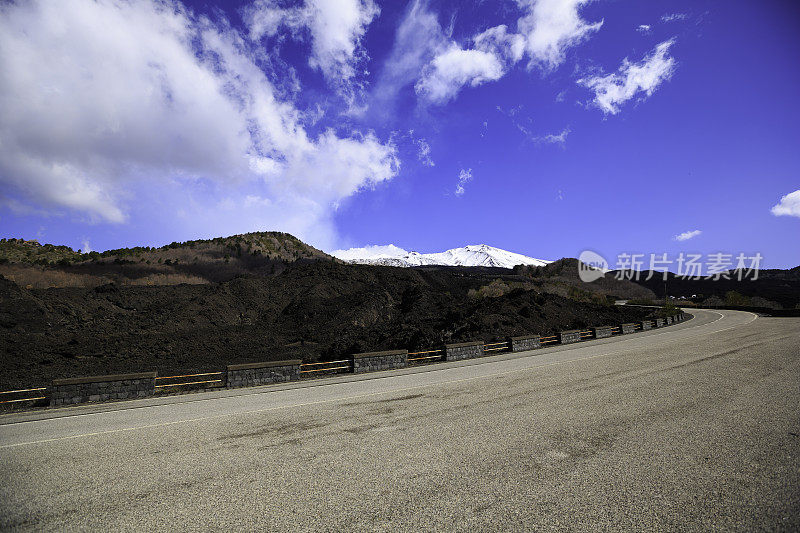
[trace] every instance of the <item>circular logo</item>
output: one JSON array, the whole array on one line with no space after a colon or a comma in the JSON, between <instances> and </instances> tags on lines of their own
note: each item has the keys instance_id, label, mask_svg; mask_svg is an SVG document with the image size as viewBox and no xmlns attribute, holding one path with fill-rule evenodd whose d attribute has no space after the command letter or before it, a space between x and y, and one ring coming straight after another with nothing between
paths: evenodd
<instances>
[{"instance_id":1,"label":"circular logo","mask_svg":"<svg viewBox=\"0 0 800 533\"><path fill-rule=\"evenodd\" d=\"M579 256L578 268L580 280L588 283L604 277L605 273L609 270L607 261L602 256L595 252L588 250L584 250Z\"/></svg>"}]
</instances>

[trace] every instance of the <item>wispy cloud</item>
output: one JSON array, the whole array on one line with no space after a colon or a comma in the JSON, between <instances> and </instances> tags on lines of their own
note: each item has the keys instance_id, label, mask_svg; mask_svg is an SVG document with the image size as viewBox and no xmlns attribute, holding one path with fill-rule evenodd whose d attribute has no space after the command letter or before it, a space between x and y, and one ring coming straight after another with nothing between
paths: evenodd
<instances>
[{"instance_id":1,"label":"wispy cloud","mask_svg":"<svg viewBox=\"0 0 800 533\"><path fill-rule=\"evenodd\" d=\"M548 134L534 138L538 142L552 144L558 144L564 146L566 143L567 137L571 131L570 127L565 127L560 133L556 134Z\"/></svg>"},{"instance_id":2,"label":"wispy cloud","mask_svg":"<svg viewBox=\"0 0 800 533\"><path fill-rule=\"evenodd\" d=\"M782 197L778 203L774 206L771 209L772 214L776 216L791 216L800 218L800 190L797 190Z\"/></svg>"},{"instance_id":3,"label":"wispy cloud","mask_svg":"<svg viewBox=\"0 0 800 533\"><path fill-rule=\"evenodd\" d=\"M391 51L380 72L373 94L374 100L372 107L386 114L386 109L392 107L399 92L405 87L414 83L419 79L421 70L438 54L446 50L451 43L449 37L438 21L437 15L430 10L426 0L415 0L409 4L397 29Z\"/></svg>"},{"instance_id":4,"label":"wispy cloud","mask_svg":"<svg viewBox=\"0 0 800 533\"><path fill-rule=\"evenodd\" d=\"M416 143L418 147L418 158L421 163L426 166L431 167L435 166L435 163L430 156L431 150L430 146L425 139L418 139Z\"/></svg>"},{"instance_id":5,"label":"wispy cloud","mask_svg":"<svg viewBox=\"0 0 800 533\"><path fill-rule=\"evenodd\" d=\"M674 38L657 45L653 52L637 63L632 63L626 57L617 73L587 77L578 80L578 84L587 87L595 92L594 104L606 114L617 114L620 110L622 105L633 98L638 94L642 94L641 99L645 99L653 94L663 81L670 79L675 69L675 60L668 55L669 49L675 42Z\"/></svg>"},{"instance_id":6,"label":"wispy cloud","mask_svg":"<svg viewBox=\"0 0 800 533\"><path fill-rule=\"evenodd\" d=\"M651 33L651 26L646 24L640 24L637 28L636 32L637 31L644 34L648 34Z\"/></svg>"},{"instance_id":7,"label":"wispy cloud","mask_svg":"<svg viewBox=\"0 0 800 533\"><path fill-rule=\"evenodd\" d=\"M464 186L467 182L471 181L473 177L472 172L472 168L468 169L461 169L459 175L457 185L455 191L455 195L461 197L465 192Z\"/></svg>"},{"instance_id":8,"label":"wispy cloud","mask_svg":"<svg viewBox=\"0 0 800 533\"><path fill-rule=\"evenodd\" d=\"M533 120L529 117L524 117L520 114L524 107L520 105L506 110L499 106L496 106L497 111L507 117L522 134L530 141L536 144L558 144L564 147L568 136L571 132L570 127L566 127L556 134L537 134L533 132Z\"/></svg>"},{"instance_id":9,"label":"wispy cloud","mask_svg":"<svg viewBox=\"0 0 800 533\"><path fill-rule=\"evenodd\" d=\"M700 230L693 230L691 231L687 231L680 234L674 236L672 240L679 241L684 241L689 240L701 234L703 232Z\"/></svg>"},{"instance_id":10,"label":"wispy cloud","mask_svg":"<svg viewBox=\"0 0 800 533\"><path fill-rule=\"evenodd\" d=\"M670 14L665 14L661 16L661 21L666 23L678 21L683 20L687 18L687 14L683 13L668 13Z\"/></svg>"},{"instance_id":11,"label":"wispy cloud","mask_svg":"<svg viewBox=\"0 0 800 533\"><path fill-rule=\"evenodd\" d=\"M349 91L359 63L363 63L367 56L366 52L361 46L361 40L371 22L380 14L380 8L371 0L338 0L334 2L323 0L306 0L298 7L281 7L276 0L257 0L243 11L245 21L249 30L249 37L255 41L276 36L282 27L287 28L292 36L303 39L307 33L310 37L312 51L309 60L309 66L320 70L331 84L345 91Z\"/></svg>"}]
</instances>

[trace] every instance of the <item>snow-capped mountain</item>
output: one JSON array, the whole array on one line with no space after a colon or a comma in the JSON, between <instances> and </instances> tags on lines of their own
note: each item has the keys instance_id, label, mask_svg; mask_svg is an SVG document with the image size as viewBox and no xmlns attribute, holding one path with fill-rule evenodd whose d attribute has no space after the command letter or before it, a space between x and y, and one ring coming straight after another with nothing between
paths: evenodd
<instances>
[{"instance_id":1,"label":"snow-capped mountain","mask_svg":"<svg viewBox=\"0 0 800 533\"><path fill-rule=\"evenodd\" d=\"M352 263L404 267L409 267L430 265L447 266L473 266L511 268L520 264L524 265L543 266L551 261L536 259L483 244L451 249L446 251L437 253L422 254L413 251L409 252L393 245L381 246L372 246L332 251L331 255L348 262Z\"/></svg>"}]
</instances>

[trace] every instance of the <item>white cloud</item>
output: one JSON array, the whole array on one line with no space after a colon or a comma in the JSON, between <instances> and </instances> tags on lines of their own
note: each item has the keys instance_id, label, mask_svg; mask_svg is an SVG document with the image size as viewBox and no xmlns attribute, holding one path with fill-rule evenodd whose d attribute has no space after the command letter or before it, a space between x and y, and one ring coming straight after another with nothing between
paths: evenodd
<instances>
[{"instance_id":1,"label":"white cloud","mask_svg":"<svg viewBox=\"0 0 800 533\"><path fill-rule=\"evenodd\" d=\"M124 222L131 208L133 193L149 192L154 199L175 183L194 183L227 191L244 206L248 195L273 200L273 210L251 200L248 213L240 216L251 226L282 220L283 230L332 235L330 214L341 199L396 175L399 163L394 145L380 142L372 133L353 132L341 137L328 130L313 138L306 132L303 114L277 92L255 61L257 54L235 30L192 15L176 2L61 0L57 2L27 2L0 5L0 159L1 196L23 198L32 203L71 210L101 221ZM198 225L223 218L205 210L216 207L199 199L197 205L182 206L177 212L204 216Z\"/></svg>"},{"instance_id":2,"label":"white cloud","mask_svg":"<svg viewBox=\"0 0 800 533\"><path fill-rule=\"evenodd\" d=\"M445 48L439 46L439 53L424 67L415 87L417 94L431 104L443 104L455 98L463 86L469 85L474 87L490 81L496 81L505 75L507 68L520 60L524 52L524 38L520 35L508 33L506 25L501 25L489 29L473 38L474 48L464 49L453 41Z\"/></svg>"},{"instance_id":3,"label":"white cloud","mask_svg":"<svg viewBox=\"0 0 800 533\"><path fill-rule=\"evenodd\" d=\"M685 241L693 238L701 234L703 232L700 230L693 230L691 231L687 231L680 234L674 236L672 240L679 241Z\"/></svg>"},{"instance_id":4,"label":"white cloud","mask_svg":"<svg viewBox=\"0 0 800 533\"><path fill-rule=\"evenodd\" d=\"M375 87L374 96L376 101L373 107L380 111L390 108L400 90L418 79L422 68L432 60L438 52L446 50L450 42L438 21L436 15L429 10L426 0L414 0L409 6L397 30L391 52L382 69Z\"/></svg>"},{"instance_id":5,"label":"white cloud","mask_svg":"<svg viewBox=\"0 0 800 533\"><path fill-rule=\"evenodd\" d=\"M637 31L644 34L649 34L651 31L651 25L642 24L637 27Z\"/></svg>"},{"instance_id":6,"label":"white cloud","mask_svg":"<svg viewBox=\"0 0 800 533\"><path fill-rule=\"evenodd\" d=\"M776 216L789 216L800 217L800 190L797 190L782 197L778 203L774 206L771 209L772 214Z\"/></svg>"},{"instance_id":7,"label":"white cloud","mask_svg":"<svg viewBox=\"0 0 800 533\"><path fill-rule=\"evenodd\" d=\"M83 239L82 244L81 252L85 254L89 253L92 251L90 243L88 239Z\"/></svg>"},{"instance_id":8,"label":"white cloud","mask_svg":"<svg viewBox=\"0 0 800 533\"><path fill-rule=\"evenodd\" d=\"M446 46L441 45L442 37L437 38L436 55L424 69L415 87L417 94L431 104L443 104L455 98L464 85L476 86L491 81L497 81L527 53L529 59L528 67L538 66L546 71L553 70L565 60L567 50L581 43L601 28L603 21L588 23L580 17L579 10L592 0L516 0L524 14L517 22L518 33L510 33L506 25L499 25L488 29L472 38L472 47L464 47L451 40Z\"/></svg>"},{"instance_id":9,"label":"white cloud","mask_svg":"<svg viewBox=\"0 0 800 533\"><path fill-rule=\"evenodd\" d=\"M592 0L517 0L517 4L527 13L517 21L518 30L526 39L525 49L530 59L529 66L535 65L547 69L553 69L563 62L568 49L581 43L602 27L603 21L588 23L581 18L578 11Z\"/></svg>"},{"instance_id":10,"label":"white cloud","mask_svg":"<svg viewBox=\"0 0 800 533\"><path fill-rule=\"evenodd\" d=\"M666 14L662 15L661 20L663 22L672 22L686 19L687 15L684 13L672 13L670 14Z\"/></svg>"},{"instance_id":11,"label":"white cloud","mask_svg":"<svg viewBox=\"0 0 800 533\"><path fill-rule=\"evenodd\" d=\"M418 139L416 143L418 147L418 158L421 163L426 166L431 167L435 166L435 163L430 156L431 150L429 145L425 139Z\"/></svg>"},{"instance_id":12,"label":"white cloud","mask_svg":"<svg viewBox=\"0 0 800 533\"><path fill-rule=\"evenodd\" d=\"M578 80L579 84L591 89L595 92L594 104L605 113L615 114L619 112L622 105L640 93L644 93L642 99L651 96L663 81L670 79L675 69L675 59L668 56L669 49L674 44L675 38L658 44L653 52L638 63L632 63L626 58L619 69L618 73L594 76Z\"/></svg>"},{"instance_id":13,"label":"white cloud","mask_svg":"<svg viewBox=\"0 0 800 533\"><path fill-rule=\"evenodd\" d=\"M480 34L476 35L473 39L475 49L488 53L490 53L499 58L503 58L507 63L516 63L522 58L525 50L525 38L518 34L508 33L506 25L500 25L488 29Z\"/></svg>"},{"instance_id":14,"label":"white cloud","mask_svg":"<svg viewBox=\"0 0 800 533\"><path fill-rule=\"evenodd\" d=\"M312 50L309 65L320 70L328 80L337 84L350 82L356 74L356 67L359 61L365 54L360 45L361 40L371 22L380 12L379 7L371 0L306 0L300 7L286 8L280 7L278 0L259 0L244 10L244 17L249 29L250 38L257 41L265 37L275 36L283 25L298 37L302 37L303 29L310 33Z\"/></svg>"},{"instance_id":15,"label":"white cloud","mask_svg":"<svg viewBox=\"0 0 800 533\"><path fill-rule=\"evenodd\" d=\"M414 0L409 6L398 28L392 50L384 66L376 86L375 94L378 107L392 101L402 88L414 82L415 92L427 103L442 104L454 98L464 85L475 86L502 78L509 65L519 60L523 52L521 35L509 34L505 25L494 27L474 37L474 48L463 47L453 41L439 23L436 14L430 11L427 0Z\"/></svg>"},{"instance_id":16,"label":"white cloud","mask_svg":"<svg viewBox=\"0 0 800 533\"><path fill-rule=\"evenodd\" d=\"M376 259L400 257L408 255L407 251L390 243L389 245L370 245L365 247L335 250L329 254L344 261L356 259Z\"/></svg>"},{"instance_id":17,"label":"white cloud","mask_svg":"<svg viewBox=\"0 0 800 533\"><path fill-rule=\"evenodd\" d=\"M424 69L421 77L415 85L415 89L418 95L435 104L442 104L454 98L463 86L468 84L474 87L489 81L494 81L501 78L504 73L504 67L500 60L494 54L478 50L466 50L454 45L445 52L439 55L429 64Z\"/></svg>"},{"instance_id":18,"label":"white cloud","mask_svg":"<svg viewBox=\"0 0 800 533\"><path fill-rule=\"evenodd\" d=\"M333 203L352 194L365 187L370 187L380 182L389 180L396 175L399 169L395 146L381 143L373 133L347 138L340 138L331 129L321 134L315 143L291 154L279 175L265 178L278 192L288 194L299 194L304 197L320 199L326 203Z\"/></svg>"},{"instance_id":19,"label":"white cloud","mask_svg":"<svg viewBox=\"0 0 800 533\"><path fill-rule=\"evenodd\" d=\"M548 134L540 136L534 138L535 141L545 143L553 144L557 144L563 146L566 144L567 137L571 131L570 127L565 127L560 133L556 134Z\"/></svg>"},{"instance_id":20,"label":"white cloud","mask_svg":"<svg viewBox=\"0 0 800 533\"><path fill-rule=\"evenodd\" d=\"M460 169L458 181L455 191L455 195L461 197L465 192L464 185L473 179L471 167L470 169Z\"/></svg>"}]
</instances>

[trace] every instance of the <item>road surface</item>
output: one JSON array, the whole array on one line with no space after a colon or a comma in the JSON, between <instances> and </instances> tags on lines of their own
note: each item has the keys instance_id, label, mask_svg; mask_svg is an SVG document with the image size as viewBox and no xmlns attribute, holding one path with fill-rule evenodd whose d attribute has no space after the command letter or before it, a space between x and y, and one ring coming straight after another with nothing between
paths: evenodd
<instances>
[{"instance_id":1,"label":"road surface","mask_svg":"<svg viewBox=\"0 0 800 533\"><path fill-rule=\"evenodd\" d=\"M735 311L696 311L694 319L668 328L579 344L364 376L342 376L320 381L3 415L0 424L0 528L20 530L376 530L380 531L459 530L800 530L800 318L766 318Z\"/></svg>"}]
</instances>

